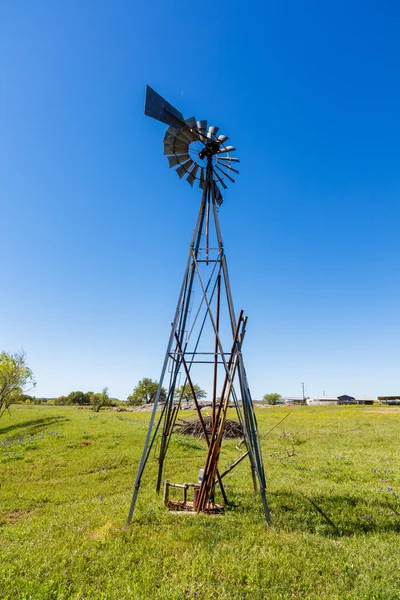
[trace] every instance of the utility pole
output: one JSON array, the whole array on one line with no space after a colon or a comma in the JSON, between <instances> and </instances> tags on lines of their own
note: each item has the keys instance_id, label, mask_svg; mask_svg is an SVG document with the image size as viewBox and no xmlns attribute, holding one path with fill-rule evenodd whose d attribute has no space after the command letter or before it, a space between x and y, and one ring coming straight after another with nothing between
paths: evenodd
<instances>
[{"instance_id":1,"label":"utility pole","mask_svg":"<svg viewBox=\"0 0 400 600\"><path fill-rule=\"evenodd\" d=\"M303 405L305 402L305 386L304 382L301 383L302 389L302 395Z\"/></svg>"}]
</instances>

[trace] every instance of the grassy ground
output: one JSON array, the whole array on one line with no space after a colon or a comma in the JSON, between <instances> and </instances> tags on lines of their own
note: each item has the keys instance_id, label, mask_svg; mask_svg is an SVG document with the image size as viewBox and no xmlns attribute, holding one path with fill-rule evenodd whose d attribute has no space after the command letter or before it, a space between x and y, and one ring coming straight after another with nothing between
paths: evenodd
<instances>
[{"instance_id":1,"label":"grassy ground","mask_svg":"<svg viewBox=\"0 0 400 600\"><path fill-rule=\"evenodd\" d=\"M133 480L149 419L149 413L93 412L64 407L17 407L0 421L0 598L24 600L81 599L112 600L131 599L316 599L400 599L400 464L399 451L400 409L370 407L319 407L258 409L260 432L268 431L289 409L291 415L262 442L273 528L265 526L260 500L253 493L248 464L246 460L225 479L232 507L221 517L168 514L154 491L156 464L153 456L148 466L131 528L124 527L131 496ZM205 443L175 436L167 459L166 477L177 482L194 481L204 461ZM221 470L239 455L234 442L227 442L221 460ZM286 457L293 447L296 455Z\"/></svg>"}]
</instances>

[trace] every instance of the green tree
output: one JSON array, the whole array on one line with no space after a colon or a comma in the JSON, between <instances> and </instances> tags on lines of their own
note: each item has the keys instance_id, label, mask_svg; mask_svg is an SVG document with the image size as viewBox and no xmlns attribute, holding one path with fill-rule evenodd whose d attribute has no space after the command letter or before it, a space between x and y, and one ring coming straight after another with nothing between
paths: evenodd
<instances>
[{"instance_id":1,"label":"green tree","mask_svg":"<svg viewBox=\"0 0 400 600\"><path fill-rule=\"evenodd\" d=\"M132 394L128 395L128 404L135 405L143 403L148 404L154 402L157 392L158 386L158 382L154 381L150 378L143 378L133 390ZM161 388L160 400L164 401L166 396L166 392L164 388Z\"/></svg>"},{"instance_id":2,"label":"green tree","mask_svg":"<svg viewBox=\"0 0 400 600\"><path fill-rule=\"evenodd\" d=\"M271 405L275 405L281 403L282 399L282 397L280 394L276 393L268 393L264 395L263 400L267 402L267 403Z\"/></svg>"},{"instance_id":3,"label":"green tree","mask_svg":"<svg viewBox=\"0 0 400 600\"><path fill-rule=\"evenodd\" d=\"M100 393L95 393L91 391L87 392L87 394L89 397L89 402L92 407L96 407L95 406L99 401ZM98 412L97 410L96 412Z\"/></svg>"},{"instance_id":4,"label":"green tree","mask_svg":"<svg viewBox=\"0 0 400 600\"><path fill-rule=\"evenodd\" d=\"M33 376L31 369L27 366L25 353L22 351L18 353L12 354L2 351L0 354L0 418L11 405L19 401L24 392L35 387L36 383ZM31 386L28 390L24 390L25 386Z\"/></svg>"},{"instance_id":5,"label":"green tree","mask_svg":"<svg viewBox=\"0 0 400 600\"><path fill-rule=\"evenodd\" d=\"M67 404L88 405L90 404L90 395L81 391L75 391L70 393L67 397Z\"/></svg>"},{"instance_id":6,"label":"green tree","mask_svg":"<svg viewBox=\"0 0 400 600\"><path fill-rule=\"evenodd\" d=\"M101 393L92 394L91 402L93 405L93 410L98 413L100 409L105 406L110 406L112 403L109 396L108 391L108 387L103 388L103 389Z\"/></svg>"},{"instance_id":7,"label":"green tree","mask_svg":"<svg viewBox=\"0 0 400 600\"><path fill-rule=\"evenodd\" d=\"M68 405L68 397L66 396L61 396L59 397L54 399L54 404L58 406Z\"/></svg>"},{"instance_id":8,"label":"green tree","mask_svg":"<svg viewBox=\"0 0 400 600\"><path fill-rule=\"evenodd\" d=\"M193 397L191 389L188 383L184 384L175 390L175 398L179 399L181 398L187 402L192 401ZM203 390L197 384L193 384L193 387L197 400L201 400L207 396L207 393Z\"/></svg>"},{"instance_id":9,"label":"green tree","mask_svg":"<svg viewBox=\"0 0 400 600\"><path fill-rule=\"evenodd\" d=\"M36 404L35 403L37 399L35 397L28 394L21 394L18 400L18 403L32 404Z\"/></svg>"}]
</instances>

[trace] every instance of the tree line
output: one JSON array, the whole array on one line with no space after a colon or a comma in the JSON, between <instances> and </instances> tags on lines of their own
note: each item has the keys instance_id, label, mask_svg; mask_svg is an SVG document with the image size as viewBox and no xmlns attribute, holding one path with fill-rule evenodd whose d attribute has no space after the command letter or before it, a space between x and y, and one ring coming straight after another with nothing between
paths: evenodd
<instances>
[{"instance_id":1,"label":"tree line","mask_svg":"<svg viewBox=\"0 0 400 600\"><path fill-rule=\"evenodd\" d=\"M23 351L13 354L2 351L0 355L0 417L8 410L12 404L24 402L38 404L45 403L61 406L73 405L78 406L91 406L96 413L103 407L116 406L115 400L111 399L108 392L108 387L104 387L101 392L91 392L74 391L65 396L51 399L37 398L28 394L36 385L34 376L26 361L26 356ZM143 377L133 389L127 400L128 404L134 406L153 403L155 401L159 385L158 381ZM175 390L174 398L181 401L189 402L193 400L193 392L198 400L206 398L207 394L198 384L193 384L193 389L186 383ZM269 393L262 398L270 404L278 404L283 401L279 393ZM159 399L161 403L165 402L167 395L165 388L161 386Z\"/></svg>"},{"instance_id":2,"label":"tree line","mask_svg":"<svg viewBox=\"0 0 400 600\"><path fill-rule=\"evenodd\" d=\"M117 406L117 401L109 397L107 386L99 393L91 392L74 391L67 395L49 399L45 398L39 398L21 393L18 399L18 403L37 404L44 404L62 406L92 406L95 411L99 411L103 407ZM131 406L138 406L153 403L155 400L158 388L158 382L149 378L142 378L134 388L132 392L127 398L126 403ZM194 399L190 386L187 384L176 389L173 397L188 402ZM198 401L206 397L206 392L198 385L194 383L193 388ZM164 404L167 394L163 386L160 391L160 402Z\"/></svg>"},{"instance_id":3,"label":"tree line","mask_svg":"<svg viewBox=\"0 0 400 600\"><path fill-rule=\"evenodd\" d=\"M14 404L18 403L35 404L50 404L60 406L91 406L96 413L103 407L116 406L117 402L109 397L108 387L104 387L101 392L92 392L74 391L56 398L49 399L45 398L37 398L29 393L36 385L33 373L27 364L26 356L23 351L13 354L3 351L0 354L0 417ZM142 378L135 387L127 399L127 403L134 406L151 403L155 401L159 383L149 378ZM179 398L188 402L192 399L192 391L187 383L175 390L175 398ZM206 397L206 392L195 383L193 389L198 400ZM166 390L162 387L160 391L160 401L164 402L166 398Z\"/></svg>"},{"instance_id":4,"label":"tree line","mask_svg":"<svg viewBox=\"0 0 400 600\"><path fill-rule=\"evenodd\" d=\"M132 394L128 396L127 400L129 404L134 405L145 403L148 404L155 401L159 385L158 381L153 380L149 378L142 378L133 390ZM178 400L182 400L188 403L193 400L193 393L191 388L188 383L187 383L175 389L174 398ZM193 384L193 390L197 400L204 399L207 395L205 391L197 384ZM163 403L166 399L167 393L164 387L161 387L160 394L160 402Z\"/></svg>"}]
</instances>

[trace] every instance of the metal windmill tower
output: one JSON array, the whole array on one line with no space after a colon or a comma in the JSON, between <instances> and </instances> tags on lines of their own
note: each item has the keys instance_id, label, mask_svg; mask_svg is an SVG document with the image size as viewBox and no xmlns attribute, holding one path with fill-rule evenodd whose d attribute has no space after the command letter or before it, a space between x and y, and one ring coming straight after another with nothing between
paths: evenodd
<instances>
[{"instance_id":1,"label":"metal windmill tower","mask_svg":"<svg viewBox=\"0 0 400 600\"><path fill-rule=\"evenodd\" d=\"M190 245L188 257L148 430L134 485L134 491L128 517L129 525L134 511L143 473L155 440L159 441L157 491L160 491L164 475L165 459L182 400L175 392L182 383L190 389L208 448L202 479L195 486L193 502L187 502L188 483L183 486L184 500L180 507L202 512L218 512L223 508L215 502L216 485L220 488L224 502L228 504L222 480L224 476L234 465L221 475L218 466L228 407L233 404L244 433L246 452L235 464L248 454L255 489L259 488L266 520L271 523L266 494L266 483L255 414L243 360L242 350L247 320L242 311L237 316L234 309L225 253L219 224L218 211L223 201L220 186L226 190L226 180L234 182L231 173L238 173L234 166L240 161L231 155L236 149L226 144L228 137L218 133L219 127L209 126L205 120L198 121L193 117L185 120L182 114L147 85L146 93L145 114L169 126L164 137L164 152L171 168L175 168L180 178L185 177L191 186L198 180L202 193L199 212ZM193 384L193 372L198 368L207 369L212 397L211 435L207 432ZM157 413L163 386L168 389L161 411Z\"/></svg>"}]
</instances>

